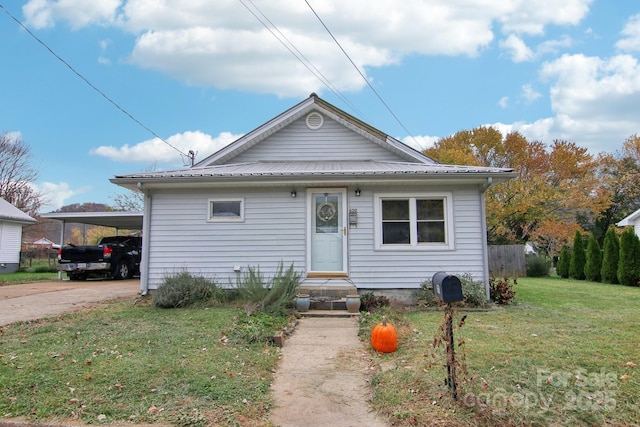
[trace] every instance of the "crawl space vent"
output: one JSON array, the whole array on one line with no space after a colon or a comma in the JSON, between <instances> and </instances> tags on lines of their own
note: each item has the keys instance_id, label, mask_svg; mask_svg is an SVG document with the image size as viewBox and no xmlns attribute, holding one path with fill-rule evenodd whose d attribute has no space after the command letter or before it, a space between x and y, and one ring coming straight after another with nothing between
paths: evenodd
<instances>
[{"instance_id":1,"label":"crawl space vent","mask_svg":"<svg viewBox=\"0 0 640 427\"><path fill-rule=\"evenodd\" d=\"M324 121L323 117L320 113L316 112L311 112L313 113L308 114L306 118L306 124L308 128L312 130L316 130L320 129L323 125Z\"/></svg>"}]
</instances>

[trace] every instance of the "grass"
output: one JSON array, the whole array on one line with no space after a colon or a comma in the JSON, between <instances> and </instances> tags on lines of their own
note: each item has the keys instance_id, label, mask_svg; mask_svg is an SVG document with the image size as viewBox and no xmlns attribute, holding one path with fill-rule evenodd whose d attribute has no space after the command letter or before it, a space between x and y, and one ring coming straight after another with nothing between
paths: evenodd
<instances>
[{"instance_id":1,"label":"grass","mask_svg":"<svg viewBox=\"0 0 640 427\"><path fill-rule=\"evenodd\" d=\"M434 338L440 337L444 314L437 310L401 313L382 308L399 331L400 345L396 353L374 356L375 369L370 377L374 407L395 426L471 426L518 425L547 426L635 425L640 418L640 351L637 324L640 302L640 288L549 278L529 278L517 280L515 304L483 311L456 312L454 329L458 366L459 399L454 401L444 381L447 376L443 346L434 347ZM166 310L152 307L148 300L140 304L114 302L102 304L98 308L44 320L14 324L0 328L0 417L23 417L37 421L78 420L88 424L109 423L155 423L188 426L219 425L269 425L268 416L271 405L269 386L280 351L263 340L266 329L283 327L287 317L247 318L243 310L227 307ZM361 334L364 340L380 315L362 315ZM463 315L467 316L463 326L457 325Z\"/></svg>"},{"instance_id":2,"label":"grass","mask_svg":"<svg viewBox=\"0 0 640 427\"><path fill-rule=\"evenodd\" d=\"M154 423L177 425L231 425L264 424L270 406L269 387L273 369L279 356L279 349L264 342L248 343L235 334L236 324L242 324L243 311L231 308L189 309L166 310L152 307L148 302L134 306L130 302L106 304L97 309L34 322L19 323L3 327L0 337L0 417L25 417L32 420L63 421L78 420L88 424L113 422ZM283 327L288 320L281 317L272 327Z\"/></svg>"},{"instance_id":3,"label":"grass","mask_svg":"<svg viewBox=\"0 0 640 427\"><path fill-rule=\"evenodd\" d=\"M28 266L21 265L20 270L13 273L0 274L0 286L14 285L17 284L57 280L56 264L46 260L36 260Z\"/></svg>"},{"instance_id":4,"label":"grass","mask_svg":"<svg viewBox=\"0 0 640 427\"><path fill-rule=\"evenodd\" d=\"M409 312L399 323L401 342L398 352L378 357L379 369L372 379L375 408L394 420L394 425L532 425L536 426L617 425L635 425L640 418L640 376L636 364L640 364L640 351L637 324L640 302L640 288L549 278L527 278L517 280L515 304L482 312L459 312L454 316L456 324L463 315L468 315L463 326L455 324L454 333L456 344L459 400L454 401L445 380L447 376L444 346L433 348L434 338L440 336L444 315L442 311Z\"/></svg>"}]
</instances>

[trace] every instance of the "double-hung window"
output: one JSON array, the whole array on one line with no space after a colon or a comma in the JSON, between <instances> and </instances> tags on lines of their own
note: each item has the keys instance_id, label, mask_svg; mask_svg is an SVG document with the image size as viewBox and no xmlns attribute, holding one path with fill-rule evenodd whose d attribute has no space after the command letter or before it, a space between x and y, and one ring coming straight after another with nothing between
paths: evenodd
<instances>
[{"instance_id":1,"label":"double-hung window","mask_svg":"<svg viewBox=\"0 0 640 427\"><path fill-rule=\"evenodd\" d=\"M209 199L209 207L208 220L216 222L238 222L244 220L244 199Z\"/></svg>"},{"instance_id":2,"label":"double-hung window","mask_svg":"<svg viewBox=\"0 0 640 427\"><path fill-rule=\"evenodd\" d=\"M376 247L380 249L395 248L436 249L453 249L453 220L451 216L451 194L424 194L407 196L389 195L377 195L376 200L377 228Z\"/></svg>"}]
</instances>

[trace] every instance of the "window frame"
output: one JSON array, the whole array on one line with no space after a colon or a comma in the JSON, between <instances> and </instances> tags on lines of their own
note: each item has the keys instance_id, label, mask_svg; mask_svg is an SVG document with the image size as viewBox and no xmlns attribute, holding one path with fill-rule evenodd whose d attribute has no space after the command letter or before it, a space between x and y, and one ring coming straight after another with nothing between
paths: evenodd
<instances>
[{"instance_id":1,"label":"window frame","mask_svg":"<svg viewBox=\"0 0 640 427\"><path fill-rule=\"evenodd\" d=\"M209 198L207 206L207 222L244 222L244 208L245 202L244 198ZM217 202L230 202L239 203L240 211L240 216L213 216L213 204Z\"/></svg>"},{"instance_id":2,"label":"window frame","mask_svg":"<svg viewBox=\"0 0 640 427\"><path fill-rule=\"evenodd\" d=\"M422 192L420 193L379 193L374 196L375 207L374 212L375 229L374 236L375 250L416 250L420 251L451 250L455 250L454 239L454 235L453 196L451 192ZM382 202L386 200L408 200L409 204L410 243L383 243L383 225ZM442 200L444 212L444 227L445 237L444 242L417 242L417 227L418 221L416 217L416 200Z\"/></svg>"}]
</instances>

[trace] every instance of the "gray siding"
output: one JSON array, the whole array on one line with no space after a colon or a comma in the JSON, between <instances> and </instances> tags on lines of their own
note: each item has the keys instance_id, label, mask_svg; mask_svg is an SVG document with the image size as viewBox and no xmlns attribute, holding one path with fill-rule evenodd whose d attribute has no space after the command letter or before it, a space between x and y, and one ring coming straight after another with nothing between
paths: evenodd
<instances>
[{"instance_id":1,"label":"gray siding","mask_svg":"<svg viewBox=\"0 0 640 427\"><path fill-rule=\"evenodd\" d=\"M215 279L222 287L235 282L234 266L239 265L245 272L247 266L258 267L266 274L271 274L281 260L287 268L292 261L297 269L304 269L305 251L305 197L291 198L288 187L273 190L219 191L189 191L173 194L154 194L150 227L149 288L156 288L164 277L185 270L192 274ZM244 198L245 221L240 223L207 222L208 200L215 197Z\"/></svg>"},{"instance_id":2,"label":"gray siding","mask_svg":"<svg viewBox=\"0 0 640 427\"><path fill-rule=\"evenodd\" d=\"M12 222L0 221L0 263L8 263L15 264L19 262L21 246L22 224Z\"/></svg>"},{"instance_id":3,"label":"gray siding","mask_svg":"<svg viewBox=\"0 0 640 427\"><path fill-rule=\"evenodd\" d=\"M245 270L247 266L258 267L267 276L272 275L279 262L283 261L286 268L293 262L297 271L306 272L306 200L303 189L298 189L298 198L290 198L289 188L276 187L269 189L227 190L223 192L189 191L174 194L158 193L153 195L150 235L149 289L153 289L160 285L164 277L185 270L195 275L200 275L214 279L222 286L235 283L234 266L239 265ZM418 288L423 280L430 280L435 272L446 271L455 274L469 273L484 280L483 235L480 215L482 199L476 186L450 188L427 186L416 187L415 192L453 192L453 205L455 250L375 250L374 243L374 193L392 192L394 188L366 188L362 186L362 196L355 197L353 188L348 189L348 209L358 209L358 226L349 230L348 242L350 279L360 288L375 289L402 288ZM245 221L241 223L207 223L208 199L216 197L242 197L245 201Z\"/></svg>"},{"instance_id":4,"label":"gray siding","mask_svg":"<svg viewBox=\"0 0 640 427\"><path fill-rule=\"evenodd\" d=\"M373 206L375 192L392 192L392 189L384 188L363 191L361 197L351 199L351 208L358 208L358 229L350 229L350 278L361 288L381 289L398 288L418 288L423 280L429 280L437 271L446 271L453 274L469 273L479 280L484 280L484 268L482 225L479 213L480 209L481 197L476 186L469 186L458 189L435 187L422 187L415 192L439 192L448 191L453 193L453 206L455 250L376 250L373 243L374 217Z\"/></svg>"},{"instance_id":5,"label":"gray siding","mask_svg":"<svg viewBox=\"0 0 640 427\"><path fill-rule=\"evenodd\" d=\"M237 156L233 158L233 163L250 162L264 160L313 160L317 161L326 160L368 160L391 161L407 161L378 145L325 116L324 126L318 130L314 131L307 128L304 117L300 119Z\"/></svg>"}]
</instances>

